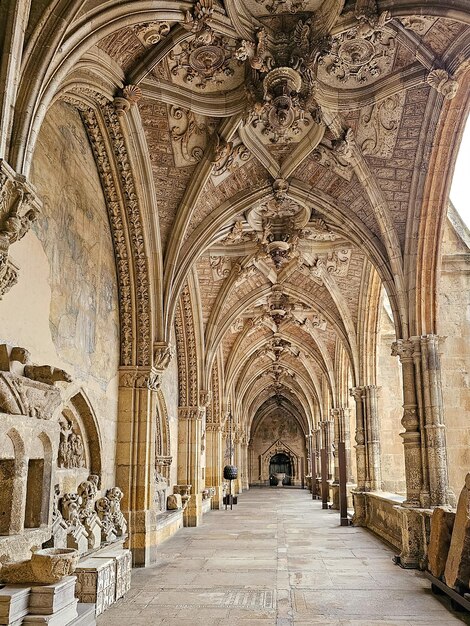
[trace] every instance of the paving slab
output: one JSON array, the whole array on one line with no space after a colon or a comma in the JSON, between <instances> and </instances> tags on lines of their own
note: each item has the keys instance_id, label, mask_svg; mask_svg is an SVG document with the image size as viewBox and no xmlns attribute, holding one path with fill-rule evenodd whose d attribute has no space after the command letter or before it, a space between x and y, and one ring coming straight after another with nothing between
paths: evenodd
<instances>
[{"instance_id":1,"label":"paving slab","mask_svg":"<svg viewBox=\"0 0 470 626\"><path fill-rule=\"evenodd\" d=\"M233 511L211 511L205 515L201 527L182 529L159 548L157 562L150 568L134 570L130 592L97 619L98 626L152 626L156 625L191 626L237 626L302 626L323 624L329 626L393 626L470 624L468 615L453 613L447 600L432 595L429 583L419 571L401 569L392 563L393 552L376 537L363 528L339 527L339 512L321 509L321 503L312 500L307 491L293 489L257 488L241 494Z\"/></svg>"}]
</instances>

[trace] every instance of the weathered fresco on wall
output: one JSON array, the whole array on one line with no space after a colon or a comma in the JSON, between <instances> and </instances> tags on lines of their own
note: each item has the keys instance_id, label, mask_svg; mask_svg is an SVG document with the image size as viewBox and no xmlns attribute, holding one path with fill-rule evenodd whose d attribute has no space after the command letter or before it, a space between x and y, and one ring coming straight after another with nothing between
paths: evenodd
<instances>
[{"instance_id":1,"label":"weathered fresco on wall","mask_svg":"<svg viewBox=\"0 0 470 626\"><path fill-rule=\"evenodd\" d=\"M35 228L36 234L42 243L50 264L49 279L53 296L51 301L50 326L54 343L61 358L74 364L76 372L82 375L88 373L106 384L114 376L118 360L118 319L116 275L112 244L102 190L86 134L78 114L67 105L58 103L52 109L46 118L38 143L33 168L32 178L43 201L43 213Z\"/></svg>"}]
</instances>

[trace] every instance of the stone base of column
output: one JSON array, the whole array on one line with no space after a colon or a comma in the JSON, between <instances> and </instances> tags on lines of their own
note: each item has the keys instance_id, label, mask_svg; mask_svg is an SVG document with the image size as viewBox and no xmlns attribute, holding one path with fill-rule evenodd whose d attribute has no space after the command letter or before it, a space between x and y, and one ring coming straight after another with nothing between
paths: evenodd
<instances>
[{"instance_id":1,"label":"stone base of column","mask_svg":"<svg viewBox=\"0 0 470 626\"><path fill-rule=\"evenodd\" d=\"M194 527L199 526L202 520L202 493L194 494L191 495L183 514L183 522L185 527Z\"/></svg>"},{"instance_id":2,"label":"stone base of column","mask_svg":"<svg viewBox=\"0 0 470 626\"><path fill-rule=\"evenodd\" d=\"M339 510L339 485L337 482L333 482L331 485L330 489L332 505L331 504L331 509L335 510Z\"/></svg>"},{"instance_id":3,"label":"stone base of column","mask_svg":"<svg viewBox=\"0 0 470 626\"><path fill-rule=\"evenodd\" d=\"M401 567L408 569L423 569L425 564L427 550L425 522L427 517L429 519L430 509L410 508L402 506L396 506L395 508L400 515L401 519L402 545L402 549L398 557L397 562Z\"/></svg>"},{"instance_id":4,"label":"stone base of column","mask_svg":"<svg viewBox=\"0 0 470 626\"><path fill-rule=\"evenodd\" d=\"M215 493L211 501L211 509L218 510L223 508L223 487L224 486L221 485L214 487L215 491Z\"/></svg>"},{"instance_id":5,"label":"stone base of column","mask_svg":"<svg viewBox=\"0 0 470 626\"><path fill-rule=\"evenodd\" d=\"M129 536L126 543L126 547L132 551L133 567L146 567L156 562L157 554L157 511L147 510L145 511L137 511L125 512L129 522Z\"/></svg>"},{"instance_id":6,"label":"stone base of column","mask_svg":"<svg viewBox=\"0 0 470 626\"><path fill-rule=\"evenodd\" d=\"M353 525L356 526L363 527L367 525L367 508L366 493L362 491L353 490L351 491L353 502L354 512L352 520Z\"/></svg>"}]
</instances>

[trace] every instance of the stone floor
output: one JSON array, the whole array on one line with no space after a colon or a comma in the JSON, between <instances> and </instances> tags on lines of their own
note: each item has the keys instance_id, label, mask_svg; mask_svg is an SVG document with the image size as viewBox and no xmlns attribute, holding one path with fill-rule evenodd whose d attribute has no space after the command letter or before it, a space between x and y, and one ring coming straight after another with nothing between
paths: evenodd
<instances>
[{"instance_id":1,"label":"stone floor","mask_svg":"<svg viewBox=\"0 0 470 626\"><path fill-rule=\"evenodd\" d=\"M307 492L295 489L255 488L241 495L233 511L210 511L199 528L184 528L162 546L157 564L151 568L134 570L132 588L128 595L98 619L98 626L132 626L170 624L177 626L233 624L268 626L308 625L313 624L360 626L470 624L468 616L451 612L447 601L432 595L429 582L417 571L403 570L391 563L392 551L364 529L339 526L338 512L321 510L321 504L311 500Z\"/></svg>"}]
</instances>

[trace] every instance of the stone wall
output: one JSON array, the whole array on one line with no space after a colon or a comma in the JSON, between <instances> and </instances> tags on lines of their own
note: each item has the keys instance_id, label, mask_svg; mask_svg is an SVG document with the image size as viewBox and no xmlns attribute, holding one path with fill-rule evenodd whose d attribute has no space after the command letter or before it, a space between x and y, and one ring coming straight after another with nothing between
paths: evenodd
<instances>
[{"instance_id":1,"label":"stone wall","mask_svg":"<svg viewBox=\"0 0 470 626\"><path fill-rule=\"evenodd\" d=\"M119 362L119 329L118 296L113 248L106 209L99 179L86 133L77 112L64 103L56 103L49 111L40 132L34 157L31 178L43 203L42 213L33 228L14 248L13 259L20 267L19 282L0 302L1 323L0 341L8 344L22 346L29 350L35 363L44 363L65 369L73 377L67 393L72 395L83 389L98 426L99 436L105 447L102 463L103 487L113 486L117 412L117 369Z\"/></svg>"},{"instance_id":2,"label":"stone wall","mask_svg":"<svg viewBox=\"0 0 470 626\"><path fill-rule=\"evenodd\" d=\"M391 356L391 345L395 338L394 327L388 311L382 305L379 316L377 350L377 384L380 388L378 402L380 431L381 471L383 487L384 491L401 494L405 493L405 479L404 456L402 439L399 434L404 430L401 424L403 412L401 369L400 363L396 357Z\"/></svg>"},{"instance_id":3,"label":"stone wall","mask_svg":"<svg viewBox=\"0 0 470 626\"><path fill-rule=\"evenodd\" d=\"M251 460L250 475L250 483L266 483L269 479L269 464L270 458L279 452L285 452L289 457L299 459L298 466L300 467L300 459L303 459L305 471L307 466L306 457L305 437L299 424L293 417L279 409L280 410L262 417L259 421L255 419L252 431L249 456ZM295 477L295 484L300 484L301 477L299 472ZM261 476L260 473L260 460L261 462Z\"/></svg>"},{"instance_id":4,"label":"stone wall","mask_svg":"<svg viewBox=\"0 0 470 626\"><path fill-rule=\"evenodd\" d=\"M446 426L447 452L450 484L455 494L459 493L470 465L470 436L469 423L470 399L470 234L456 214L450 208L449 219L446 224L443 237L441 278L439 291L438 334L446 338L441 348L442 353L441 364L443 391L444 417Z\"/></svg>"}]
</instances>

